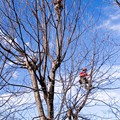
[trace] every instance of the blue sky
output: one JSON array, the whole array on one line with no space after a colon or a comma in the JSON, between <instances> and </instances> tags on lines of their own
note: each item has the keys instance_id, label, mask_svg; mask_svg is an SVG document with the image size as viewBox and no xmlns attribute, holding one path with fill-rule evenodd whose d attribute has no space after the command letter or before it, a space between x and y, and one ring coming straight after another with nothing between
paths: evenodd
<instances>
[{"instance_id":1,"label":"blue sky","mask_svg":"<svg viewBox=\"0 0 120 120\"><path fill-rule=\"evenodd\" d=\"M89 31L89 35L87 32L84 34L88 36L83 36L83 38L90 39L93 37L91 33L95 32L93 31L98 31L99 35L99 37L105 34L108 34L110 38L110 40L114 40L112 42L108 40L108 42L111 44L117 45L116 46L115 50L120 49L119 47L120 43L120 8L111 2L112 3L109 3L104 0L90 0L89 5L91 5L91 7L85 10L88 12L85 15L87 24L91 24L95 22L96 22L95 26ZM120 96L119 94L120 90L116 90L112 91L98 91L95 95L97 99L101 100L102 97L107 103L112 102L108 100L111 100L110 97L113 98L118 101L118 105L120 106L120 100L119 102ZM94 113L97 115L109 116L109 118L111 117L111 113L108 112L106 107L102 107L104 106L100 107L95 107L91 109L86 109L89 108L88 107L82 110L83 113L87 111L86 110L89 112L87 113ZM21 79L24 79L24 77L27 76L24 82L31 84L29 80L28 73L24 74L26 72L24 71L16 71L13 75L13 81L16 82L21 81L18 83L22 83ZM114 58L115 61L117 58L117 62L113 64L115 65L113 67L108 74L114 73L112 77L114 78L117 77L119 78L120 76L120 65L119 60L120 62L120 56L118 55L117 54ZM21 96L21 102L19 101L18 100L19 104L22 104L26 102L27 100L28 104L34 102L33 94L31 92L28 94L23 95L25 96ZM94 12L92 21L89 23L88 17L89 18L92 16L88 15ZM10 94L2 93L1 91L1 97L7 95L9 98ZM17 98L12 97L10 102L14 103L14 102ZM61 90L58 83L56 90L57 92ZM28 120L32 117L28 115L30 114L24 114L24 118L25 116L30 117ZM107 66L107 65L103 67L101 71L104 71ZM90 45L91 41L90 40L86 41L89 43L88 46L92 46ZM53 46L54 46L51 42L51 50ZM29 46L29 41L28 43L26 39L26 42ZM95 101L91 104L96 104ZM24 76L21 76L22 73ZM7 97L3 97L4 99ZM97 102L97 104L101 104L99 103ZM115 120L117 119L113 119L111 120ZM86 2L87 0L83 1ZM113 61L112 59L111 63ZM29 81L28 83L26 82ZM11 64L10 62L9 64ZM74 92L73 94L75 94ZM5 107L7 107L6 105ZM98 120L100 120L99 118ZM102 120L104 120L103 118ZM75 89L74 90L75 92ZM30 96L32 97L29 97ZM34 115L34 112L33 113Z\"/></svg>"}]
</instances>

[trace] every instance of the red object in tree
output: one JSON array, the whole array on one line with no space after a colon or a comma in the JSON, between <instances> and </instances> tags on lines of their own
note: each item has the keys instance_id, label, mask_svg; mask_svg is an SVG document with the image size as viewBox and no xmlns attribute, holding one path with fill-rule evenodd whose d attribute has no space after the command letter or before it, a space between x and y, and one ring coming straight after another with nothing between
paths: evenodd
<instances>
[{"instance_id":1,"label":"red object in tree","mask_svg":"<svg viewBox=\"0 0 120 120\"><path fill-rule=\"evenodd\" d=\"M80 72L80 77L85 77L89 75L85 72Z\"/></svg>"}]
</instances>

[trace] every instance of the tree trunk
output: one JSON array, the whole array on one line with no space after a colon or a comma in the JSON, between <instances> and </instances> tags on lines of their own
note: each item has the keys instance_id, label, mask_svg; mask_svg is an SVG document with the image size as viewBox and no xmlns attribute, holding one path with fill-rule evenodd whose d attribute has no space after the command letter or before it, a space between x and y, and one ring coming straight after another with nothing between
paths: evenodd
<instances>
[{"instance_id":1,"label":"tree trunk","mask_svg":"<svg viewBox=\"0 0 120 120\"><path fill-rule=\"evenodd\" d=\"M54 81L55 77L55 73L53 72L51 72L50 77L51 79L49 91L49 100L48 111L48 115L50 119L51 120L54 118L54 104L53 106L54 98L54 89L55 79Z\"/></svg>"},{"instance_id":2,"label":"tree trunk","mask_svg":"<svg viewBox=\"0 0 120 120\"><path fill-rule=\"evenodd\" d=\"M37 80L35 74L33 70L29 70L30 75L32 80L32 86L34 90L34 94L36 103L37 105L38 111L39 117L40 115L40 120L46 120L45 115L43 109L41 98L39 92Z\"/></svg>"}]
</instances>

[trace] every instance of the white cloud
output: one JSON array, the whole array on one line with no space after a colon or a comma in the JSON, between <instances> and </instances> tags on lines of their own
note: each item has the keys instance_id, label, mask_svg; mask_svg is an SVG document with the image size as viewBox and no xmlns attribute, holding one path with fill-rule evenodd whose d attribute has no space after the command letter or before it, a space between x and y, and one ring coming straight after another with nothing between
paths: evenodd
<instances>
[{"instance_id":1,"label":"white cloud","mask_svg":"<svg viewBox=\"0 0 120 120\"><path fill-rule=\"evenodd\" d=\"M120 65L115 65L109 68L109 67L105 65L106 66L104 66L99 70L100 74L100 75L105 73L105 75L101 77L97 77L100 78L95 80L99 83L100 81L101 83L101 85L108 85L105 83L109 83L110 81L108 80L111 80L111 84L107 84L109 85L105 87L107 88L111 87L115 88L116 87L120 87L119 83L120 82L116 80L119 78L120 78ZM95 100L96 99L106 102L110 102L110 100L113 101L119 101L120 104L120 95L118 91L114 89L104 91L104 89L102 90L97 92L92 96L95 96ZM112 83L112 81L113 81L115 80L117 81Z\"/></svg>"},{"instance_id":2,"label":"white cloud","mask_svg":"<svg viewBox=\"0 0 120 120\"><path fill-rule=\"evenodd\" d=\"M0 113L1 111L0 117L1 117L0 119L3 119L5 116L6 115L10 112L12 117L12 111L14 114L14 110L16 112L16 116L21 118L22 120L21 115L24 115L25 118L28 119L28 120L33 118L37 113L37 111L35 107L35 101L33 92L29 92L29 93L25 93L21 94L21 92L19 95L19 93L16 95L17 94L7 93L0 95L0 106L3 106L1 107L0 108ZM20 116L18 115L21 113L17 112L16 111L18 110L22 110L22 112ZM27 92L27 90L25 91ZM2 115L4 116L1 116Z\"/></svg>"},{"instance_id":3,"label":"white cloud","mask_svg":"<svg viewBox=\"0 0 120 120\"><path fill-rule=\"evenodd\" d=\"M12 39L7 36L0 30L0 40L3 45L5 45L8 49L11 45L14 46L15 45L14 42L17 43L18 43L17 38Z\"/></svg>"},{"instance_id":4,"label":"white cloud","mask_svg":"<svg viewBox=\"0 0 120 120\"><path fill-rule=\"evenodd\" d=\"M104 20L104 23L98 26L96 29L107 28L105 27L110 26L110 20L106 20L105 22Z\"/></svg>"},{"instance_id":5,"label":"white cloud","mask_svg":"<svg viewBox=\"0 0 120 120\"><path fill-rule=\"evenodd\" d=\"M111 19L110 20L106 20L102 23L104 24L102 24L96 28L99 29L105 29L103 28L110 30L114 31L112 32L117 32L117 34L120 34L120 23L115 24L117 23L113 22L115 21ZM119 18L120 20L120 17Z\"/></svg>"},{"instance_id":6,"label":"white cloud","mask_svg":"<svg viewBox=\"0 0 120 120\"><path fill-rule=\"evenodd\" d=\"M118 15L113 14L115 15L110 15L110 18L113 20L118 20L120 17L119 12Z\"/></svg>"},{"instance_id":7,"label":"white cloud","mask_svg":"<svg viewBox=\"0 0 120 120\"><path fill-rule=\"evenodd\" d=\"M12 66L15 65L10 61L9 61L5 64L5 68L9 68L7 67Z\"/></svg>"},{"instance_id":8,"label":"white cloud","mask_svg":"<svg viewBox=\"0 0 120 120\"><path fill-rule=\"evenodd\" d=\"M13 78L16 79L17 79L19 74L18 73L16 70L12 75Z\"/></svg>"},{"instance_id":9,"label":"white cloud","mask_svg":"<svg viewBox=\"0 0 120 120\"><path fill-rule=\"evenodd\" d=\"M120 33L120 24L117 24L115 25L108 26L110 27L108 28L112 30Z\"/></svg>"},{"instance_id":10,"label":"white cloud","mask_svg":"<svg viewBox=\"0 0 120 120\"><path fill-rule=\"evenodd\" d=\"M4 102L5 103L6 100L6 103L3 108L0 109L6 108L10 106L15 105L19 106L23 104L27 104L26 105L30 103L34 103L35 101L33 92L29 92L31 93L25 93L21 95L18 95L18 96L11 93L7 94L4 94L0 95L0 102L1 100L0 104L1 106Z\"/></svg>"},{"instance_id":11,"label":"white cloud","mask_svg":"<svg viewBox=\"0 0 120 120\"><path fill-rule=\"evenodd\" d=\"M105 91L107 92L102 91L101 92L97 92L96 95L96 99L106 102L110 102L114 101L112 102L119 101L120 103L119 99L120 101L120 94L116 93L118 92L110 91Z\"/></svg>"},{"instance_id":12,"label":"white cloud","mask_svg":"<svg viewBox=\"0 0 120 120\"><path fill-rule=\"evenodd\" d=\"M104 9L102 10L106 13L108 13L104 15L108 18L104 18L102 22L96 29L106 29L111 31L115 33L115 35L118 35L119 37L120 33L120 12L117 12L119 11L115 9L117 8L111 7L109 8L108 6L108 8L104 10ZM109 12L110 11L112 12Z\"/></svg>"},{"instance_id":13,"label":"white cloud","mask_svg":"<svg viewBox=\"0 0 120 120\"><path fill-rule=\"evenodd\" d=\"M120 65L113 65L112 67L107 65L105 65L100 68L102 69L99 69L99 73L98 71L96 76L95 80L96 78L95 82L101 82L101 84L105 84L106 83L110 81L108 80L114 80L120 78Z\"/></svg>"},{"instance_id":14,"label":"white cloud","mask_svg":"<svg viewBox=\"0 0 120 120\"><path fill-rule=\"evenodd\" d=\"M112 66L108 72L108 75L111 75L112 80L113 79L120 78L120 65L115 65L113 66Z\"/></svg>"},{"instance_id":15,"label":"white cloud","mask_svg":"<svg viewBox=\"0 0 120 120\"><path fill-rule=\"evenodd\" d=\"M26 42L26 45L29 46L30 46L30 42Z\"/></svg>"}]
</instances>

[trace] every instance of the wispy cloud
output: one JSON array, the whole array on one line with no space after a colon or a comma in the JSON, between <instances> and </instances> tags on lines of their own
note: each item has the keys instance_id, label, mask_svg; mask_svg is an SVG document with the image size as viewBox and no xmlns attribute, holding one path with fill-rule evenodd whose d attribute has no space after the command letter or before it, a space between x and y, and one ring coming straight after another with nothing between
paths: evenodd
<instances>
[{"instance_id":1,"label":"wispy cloud","mask_svg":"<svg viewBox=\"0 0 120 120\"><path fill-rule=\"evenodd\" d=\"M115 9L114 11L114 8L110 8L112 7L105 9L105 11L103 9L104 13L106 11L107 15L106 13L105 16L107 18L103 18L102 22L101 23L97 28L98 29L106 29L112 31L114 33L116 34L114 35L120 36L120 11L119 11ZM110 10L113 9L112 11ZM107 12L110 11L112 12Z\"/></svg>"}]
</instances>

